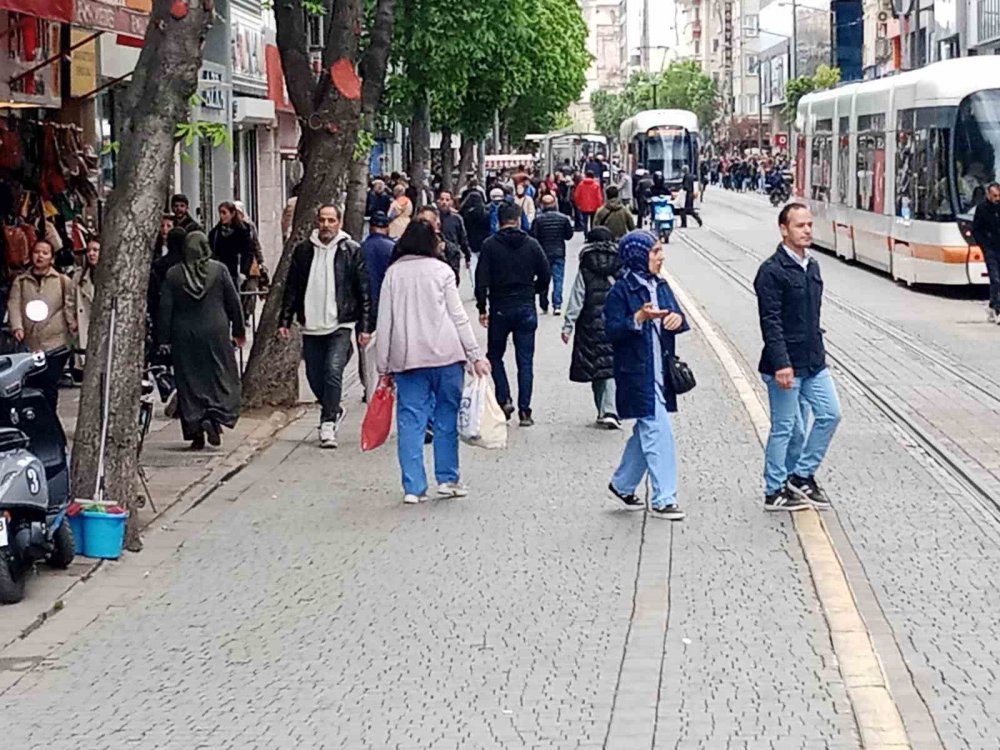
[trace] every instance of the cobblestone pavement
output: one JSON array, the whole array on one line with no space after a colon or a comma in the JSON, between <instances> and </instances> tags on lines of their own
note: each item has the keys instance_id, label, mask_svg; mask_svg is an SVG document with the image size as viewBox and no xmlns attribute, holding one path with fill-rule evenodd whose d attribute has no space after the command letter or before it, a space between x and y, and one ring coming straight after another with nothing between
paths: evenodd
<instances>
[{"instance_id":1,"label":"cobblestone pavement","mask_svg":"<svg viewBox=\"0 0 1000 750\"><path fill-rule=\"evenodd\" d=\"M927 710L945 747L994 748L1000 746L1000 715L991 707L1000 704L997 664L1000 659L1000 604L994 579L1000 552L1000 529L995 516L946 474L909 432L889 421L846 374L834 366L845 415L822 475L837 501L837 516L846 533L844 554L855 555L876 599L874 608L883 616L904 660L906 674L917 695L915 711ZM920 416L935 438L951 446L972 475L997 463L997 412L984 406L969 407L967 390L852 316L826 303L823 317L829 341L850 358L866 380L894 399L907 413ZM1000 360L996 326L987 326L975 294L917 292L897 287L889 278L820 254L827 290L912 333L920 342L970 365L995 372ZM750 297L718 270L722 265L752 279L756 262L708 231L692 229L688 235L716 257L710 258L682 242L672 242L667 262L676 278L710 313L753 371L760 351L759 332ZM709 190L703 212L707 223L765 257L777 243L776 212L752 196L737 196ZM976 441L984 443L980 454L972 448ZM936 738L920 736L932 746Z\"/></svg>"},{"instance_id":2,"label":"cobblestone pavement","mask_svg":"<svg viewBox=\"0 0 1000 750\"><path fill-rule=\"evenodd\" d=\"M60 642L48 624L13 651L0 652L0 695L10 717L4 738L12 747L79 748L609 748L857 748L859 736L820 606L790 519L759 512L760 448L732 387L696 332L683 337L682 351L699 376L699 388L684 400L675 422L681 460L681 498L690 515L683 524L671 525L615 508L604 491L626 435L594 429L590 389L567 381L569 349L559 342L560 319L546 317L539 328L534 429L512 428L509 449L494 453L462 447L463 474L474 490L470 498L403 507L393 444L363 456L355 445L362 408L351 402L345 444L336 454L317 450L312 416L294 425L223 493L221 513L172 522L150 540L149 550L166 549L165 561L139 576L141 591L130 589L74 639L50 655L41 646ZM145 568L141 555L87 584L96 587L126 586L116 575ZM644 587L663 571L667 610ZM91 597L82 593L52 619L53 628ZM731 294L733 309L746 317L746 302ZM935 639L921 648L934 651L943 634L919 630ZM706 308L716 315L718 282ZM901 457L899 481L912 481Z\"/></svg>"}]
</instances>

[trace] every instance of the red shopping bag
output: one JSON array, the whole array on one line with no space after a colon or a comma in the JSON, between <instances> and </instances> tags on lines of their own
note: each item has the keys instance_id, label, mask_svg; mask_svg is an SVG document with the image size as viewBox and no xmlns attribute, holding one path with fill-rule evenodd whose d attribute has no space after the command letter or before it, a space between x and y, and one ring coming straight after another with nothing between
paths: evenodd
<instances>
[{"instance_id":1,"label":"red shopping bag","mask_svg":"<svg viewBox=\"0 0 1000 750\"><path fill-rule=\"evenodd\" d=\"M361 431L361 447L363 451L371 451L382 445L388 438L391 428L394 403L394 388L391 383L383 380L379 384L369 400Z\"/></svg>"}]
</instances>

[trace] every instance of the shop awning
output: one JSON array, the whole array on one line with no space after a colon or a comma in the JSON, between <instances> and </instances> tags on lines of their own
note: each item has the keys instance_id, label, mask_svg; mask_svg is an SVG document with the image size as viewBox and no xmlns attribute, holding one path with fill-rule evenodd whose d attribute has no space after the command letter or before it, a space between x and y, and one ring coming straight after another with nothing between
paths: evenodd
<instances>
[{"instance_id":1,"label":"shop awning","mask_svg":"<svg viewBox=\"0 0 1000 750\"><path fill-rule=\"evenodd\" d=\"M65 23L71 23L73 14L73 0L0 0L0 9Z\"/></svg>"}]
</instances>

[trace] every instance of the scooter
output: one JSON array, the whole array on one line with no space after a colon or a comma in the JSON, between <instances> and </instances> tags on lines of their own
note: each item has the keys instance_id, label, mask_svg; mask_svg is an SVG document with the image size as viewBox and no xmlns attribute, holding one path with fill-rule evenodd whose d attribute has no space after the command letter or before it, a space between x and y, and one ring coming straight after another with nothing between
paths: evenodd
<instances>
[{"instance_id":1,"label":"scooter","mask_svg":"<svg viewBox=\"0 0 1000 750\"><path fill-rule=\"evenodd\" d=\"M75 558L76 544L66 514L71 499L67 442L61 423L42 391L31 385L32 378L45 370L47 357L44 352L0 354L0 604L18 603L23 597L27 574L35 563L44 560L57 569L66 569ZM32 320L46 320L49 310L44 302L34 300L26 306L27 317ZM47 353L51 356L60 354L59 349Z\"/></svg>"},{"instance_id":2,"label":"scooter","mask_svg":"<svg viewBox=\"0 0 1000 750\"><path fill-rule=\"evenodd\" d=\"M669 195L655 195L650 198L653 231L660 239L664 243L669 242L669 238L674 226L675 216L675 212Z\"/></svg>"}]
</instances>

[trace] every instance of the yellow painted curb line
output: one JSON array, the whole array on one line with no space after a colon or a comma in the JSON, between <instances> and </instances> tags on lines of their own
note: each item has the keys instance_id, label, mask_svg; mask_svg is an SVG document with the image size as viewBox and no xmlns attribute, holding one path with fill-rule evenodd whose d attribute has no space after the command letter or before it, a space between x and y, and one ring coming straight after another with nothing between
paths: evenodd
<instances>
[{"instance_id":1,"label":"yellow painted curb line","mask_svg":"<svg viewBox=\"0 0 1000 750\"><path fill-rule=\"evenodd\" d=\"M819 513L814 510L791 514L830 632L832 644L861 735L862 747L871 750L902 750L911 746L866 625L859 611L842 565ZM669 273L663 272L677 299L715 354L738 393L762 446L766 443L770 427L768 410L750 383L732 350L700 308Z\"/></svg>"}]
</instances>

